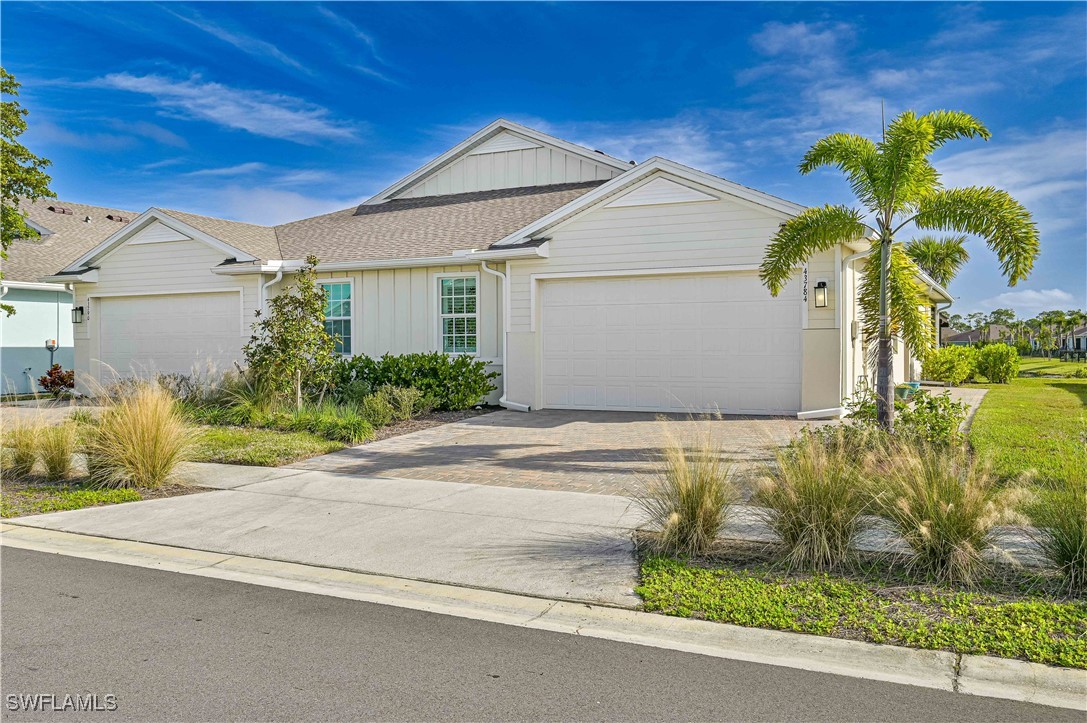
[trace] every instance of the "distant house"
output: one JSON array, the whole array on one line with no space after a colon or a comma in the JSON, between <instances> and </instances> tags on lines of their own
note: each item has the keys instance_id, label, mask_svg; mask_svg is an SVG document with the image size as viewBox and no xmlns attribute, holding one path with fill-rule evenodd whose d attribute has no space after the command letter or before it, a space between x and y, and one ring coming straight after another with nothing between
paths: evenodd
<instances>
[{"instance_id":1,"label":"distant house","mask_svg":"<svg viewBox=\"0 0 1087 723\"><path fill-rule=\"evenodd\" d=\"M1061 349L1079 351L1087 351L1087 325L1075 328L1064 340Z\"/></svg>"},{"instance_id":2,"label":"distant house","mask_svg":"<svg viewBox=\"0 0 1087 723\"><path fill-rule=\"evenodd\" d=\"M1007 325L994 324L989 326L968 331L955 333L942 339L942 345L949 346L970 346L982 341L991 343L1006 340L1011 336L1011 330Z\"/></svg>"},{"instance_id":3,"label":"distant house","mask_svg":"<svg viewBox=\"0 0 1087 723\"><path fill-rule=\"evenodd\" d=\"M36 238L16 240L8 250L8 258L2 263L3 278L0 282L0 295L2 302L15 308L15 314L9 317L0 312L0 391L5 394L34 392L38 389L36 380L47 371L51 355L45 344L54 339L58 348L51 354L54 362L70 369L74 366L71 287L63 283L43 282L39 279L55 270L59 264L69 263L116 232L137 214L131 212L48 199L21 205L29 225L40 235Z\"/></svg>"}]
</instances>

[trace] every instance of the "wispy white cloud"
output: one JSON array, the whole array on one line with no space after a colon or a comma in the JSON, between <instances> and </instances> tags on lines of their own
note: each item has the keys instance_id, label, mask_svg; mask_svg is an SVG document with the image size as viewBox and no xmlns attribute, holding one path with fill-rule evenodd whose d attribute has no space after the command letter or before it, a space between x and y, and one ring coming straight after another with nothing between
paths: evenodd
<instances>
[{"instance_id":1,"label":"wispy white cloud","mask_svg":"<svg viewBox=\"0 0 1087 723\"><path fill-rule=\"evenodd\" d=\"M234 177L258 172L267 169L267 164L260 162L248 162L225 167L207 168L187 172L183 175L190 177Z\"/></svg>"},{"instance_id":2,"label":"wispy white cloud","mask_svg":"<svg viewBox=\"0 0 1087 723\"><path fill-rule=\"evenodd\" d=\"M185 14L163 7L166 12L178 19L232 46L239 50L264 62L272 61L306 73L313 72L282 51L274 44L253 36L234 30L230 30L207 19L198 13L191 11L192 15Z\"/></svg>"},{"instance_id":3,"label":"wispy white cloud","mask_svg":"<svg viewBox=\"0 0 1087 723\"><path fill-rule=\"evenodd\" d=\"M216 207L211 210L214 214L241 221L266 225L273 225L315 216L353 206L360 202L362 198L331 198L327 196L313 196L293 191L264 187L251 188L247 186L231 185L217 191L218 197Z\"/></svg>"},{"instance_id":4,"label":"wispy white cloud","mask_svg":"<svg viewBox=\"0 0 1087 723\"><path fill-rule=\"evenodd\" d=\"M1057 309L1063 309L1082 308L1085 304L1085 299L1076 299L1074 295L1064 290L1058 288L1009 291L979 301L970 311L989 311L999 308L1012 308L1020 318L1030 318L1042 311Z\"/></svg>"},{"instance_id":5,"label":"wispy white cloud","mask_svg":"<svg viewBox=\"0 0 1087 723\"><path fill-rule=\"evenodd\" d=\"M145 121L137 121L133 122L114 119L108 123L113 128L139 136L147 138L161 144L179 148L189 147L186 139L159 125Z\"/></svg>"},{"instance_id":6,"label":"wispy white cloud","mask_svg":"<svg viewBox=\"0 0 1087 723\"><path fill-rule=\"evenodd\" d=\"M128 73L114 73L92 81L93 86L133 92L150 96L162 111L179 117L201 120L267 137L307 144L330 140L348 141L357 138L358 129L355 125L335 119L328 109L293 96L228 86L204 80L195 75L181 81L158 75L135 75Z\"/></svg>"},{"instance_id":7,"label":"wispy white cloud","mask_svg":"<svg viewBox=\"0 0 1087 723\"><path fill-rule=\"evenodd\" d=\"M105 151L127 151L138 145L138 140L130 135L115 134L99 132L79 132L70 130L48 120L40 119L32 127L33 135L40 141L60 145L70 146L78 148Z\"/></svg>"},{"instance_id":8,"label":"wispy white cloud","mask_svg":"<svg viewBox=\"0 0 1087 723\"><path fill-rule=\"evenodd\" d=\"M391 67L378 52L376 39L373 35L360 27L349 19L322 5L317 5L316 9L319 14L332 25L363 45L365 49L365 53L373 62L369 64L362 62L357 53L337 48L344 59L347 67L364 75L392 84L401 85L399 81L387 72ZM380 66L386 70L378 70L374 65Z\"/></svg>"}]
</instances>

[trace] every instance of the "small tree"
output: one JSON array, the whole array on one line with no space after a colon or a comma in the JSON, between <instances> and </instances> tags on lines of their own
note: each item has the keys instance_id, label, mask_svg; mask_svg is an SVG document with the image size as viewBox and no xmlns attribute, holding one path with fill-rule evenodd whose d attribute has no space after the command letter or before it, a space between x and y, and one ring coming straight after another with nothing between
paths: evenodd
<instances>
[{"instance_id":1,"label":"small tree","mask_svg":"<svg viewBox=\"0 0 1087 723\"><path fill-rule=\"evenodd\" d=\"M75 375L74 370L64 370L60 364L53 364L44 376L39 378L38 383L45 391L58 398L68 391L74 389L75 385Z\"/></svg>"},{"instance_id":2,"label":"small tree","mask_svg":"<svg viewBox=\"0 0 1087 723\"><path fill-rule=\"evenodd\" d=\"M28 113L16 99L20 85L11 74L0 66L0 93L3 97L0 107L0 259L7 259L6 251L15 239L36 237L36 233L26 223L24 214L17 208L20 201L32 201L41 197L56 197L48 187L51 179L43 170L50 165L50 161L34 154L16 140L27 128L26 117ZM0 303L0 309L9 316L14 313L14 307Z\"/></svg>"},{"instance_id":3,"label":"small tree","mask_svg":"<svg viewBox=\"0 0 1087 723\"><path fill-rule=\"evenodd\" d=\"M279 395L293 391L297 406L301 406L303 379L310 388L324 388L331 380L332 368L336 358L334 341L324 327L326 291L317 283L315 269L319 259L310 255L297 274L293 287L289 286L268 302L269 312L265 317L258 309L252 337L243 349L249 369Z\"/></svg>"}]
</instances>

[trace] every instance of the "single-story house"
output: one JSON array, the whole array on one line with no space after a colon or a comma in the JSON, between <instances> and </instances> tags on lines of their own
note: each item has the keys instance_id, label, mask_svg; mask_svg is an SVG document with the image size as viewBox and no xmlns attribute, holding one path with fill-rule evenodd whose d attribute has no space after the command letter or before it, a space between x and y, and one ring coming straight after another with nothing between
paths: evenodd
<instances>
[{"instance_id":1,"label":"single-story house","mask_svg":"<svg viewBox=\"0 0 1087 723\"><path fill-rule=\"evenodd\" d=\"M952 346L970 346L983 341L991 343L1007 340L1011 337L1011 330L1008 326L1000 324L994 324L963 332L949 336L942 341L943 345Z\"/></svg>"},{"instance_id":2,"label":"single-story house","mask_svg":"<svg viewBox=\"0 0 1087 723\"><path fill-rule=\"evenodd\" d=\"M48 199L19 205L28 225L38 234L35 238L15 240L7 252L9 257L2 262L3 278L0 282L0 302L16 309L10 317L0 311L0 394L32 393L39 390L37 379L47 372L51 360L70 370L74 363L71 285L60 282L43 282L39 279L56 271L59 265L72 261L115 233L137 214L131 212ZM48 346L55 346L52 354Z\"/></svg>"},{"instance_id":3,"label":"single-story house","mask_svg":"<svg viewBox=\"0 0 1087 723\"><path fill-rule=\"evenodd\" d=\"M477 356L502 374L494 400L514 410L550 408L598 410L701 411L761 415L835 416L860 379L869 377L857 316L858 271L871 244L867 238L853 239L797 265L795 278L776 299L761 285L757 271L769 241L782 223L804 211L802 206L659 157L631 163L504 120L497 120L356 207L276 226L255 225L151 208L44 280L75 286L75 364L79 380L106 381L117 372L185 372L208 361L223 369L239 360L256 311L284 287L309 254L319 257L319 274L330 295L326 325L342 338L342 354L374 354L436 351ZM895 367L898 380L911 376L911 356L899 343ZM944 289L926 278L933 306L953 300Z\"/></svg>"}]
</instances>

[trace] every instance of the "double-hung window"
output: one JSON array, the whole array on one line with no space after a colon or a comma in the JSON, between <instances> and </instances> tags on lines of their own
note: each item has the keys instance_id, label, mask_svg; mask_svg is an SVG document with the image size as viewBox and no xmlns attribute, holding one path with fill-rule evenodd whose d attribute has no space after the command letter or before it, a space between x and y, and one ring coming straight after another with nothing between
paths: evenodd
<instances>
[{"instance_id":1,"label":"double-hung window","mask_svg":"<svg viewBox=\"0 0 1087 723\"><path fill-rule=\"evenodd\" d=\"M440 348L446 353L477 354L477 326L478 322L477 307L477 278L472 276L439 277Z\"/></svg>"},{"instance_id":2,"label":"double-hung window","mask_svg":"<svg viewBox=\"0 0 1087 723\"><path fill-rule=\"evenodd\" d=\"M341 283L326 283L320 284L326 293L324 313L325 318L324 324L326 332L335 339L335 352L344 355L352 355L352 301L351 297L352 285L349 281Z\"/></svg>"}]
</instances>

